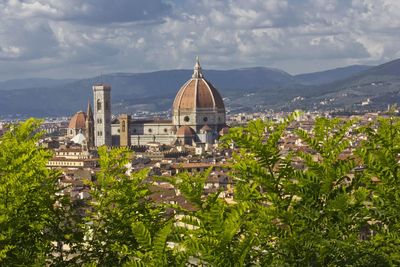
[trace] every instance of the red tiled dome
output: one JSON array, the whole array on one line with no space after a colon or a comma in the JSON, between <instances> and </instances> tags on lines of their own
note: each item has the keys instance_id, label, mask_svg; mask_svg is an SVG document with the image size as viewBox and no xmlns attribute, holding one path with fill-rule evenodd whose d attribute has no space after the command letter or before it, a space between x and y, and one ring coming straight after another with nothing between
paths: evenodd
<instances>
[{"instance_id":1,"label":"red tiled dome","mask_svg":"<svg viewBox=\"0 0 400 267\"><path fill-rule=\"evenodd\" d=\"M191 79L184 84L178 92L175 98L173 105L173 110L187 110L194 111L198 109L205 109L220 110L225 109L223 101L221 96L214 86L204 78L201 72L201 68L199 62L197 61L194 69L194 73Z\"/></svg>"},{"instance_id":2,"label":"red tiled dome","mask_svg":"<svg viewBox=\"0 0 400 267\"><path fill-rule=\"evenodd\" d=\"M178 136L194 136L195 134L195 132L191 127L187 126L181 126L178 130L176 134Z\"/></svg>"},{"instance_id":3,"label":"red tiled dome","mask_svg":"<svg viewBox=\"0 0 400 267\"><path fill-rule=\"evenodd\" d=\"M69 123L68 129L83 129L85 128L86 114L82 111L80 111L75 114L74 115L71 119Z\"/></svg>"}]
</instances>

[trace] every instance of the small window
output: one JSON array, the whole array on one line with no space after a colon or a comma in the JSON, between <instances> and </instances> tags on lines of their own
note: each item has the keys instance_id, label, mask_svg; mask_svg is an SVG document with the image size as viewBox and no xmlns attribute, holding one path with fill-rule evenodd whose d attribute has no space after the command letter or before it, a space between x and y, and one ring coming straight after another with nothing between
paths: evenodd
<instances>
[{"instance_id":1,"label":"small window","mask_svg":"<svg viewBox=\"0 0 400 267\"><path fill-rule=\"evenodd\" d=\"M206 118L205 116L203 119L204 122L207 122L208 120L207 116Z\"/></svg>"},{"instance_id":2,"label":"small window","mask_svg":"<svg viewBox=\"0 0 400 267\"><path fill-rule=\"evenodd\" d=\"M168 129L166 128L164 128L164 132L167 133L168 131Z\"/></svg>"},{"instance_id":3,"label":"small window","mask_svg":"<svg viewBox=\"0 0 400 267\"><path fill-rule=\"evenodd\" d=\"M152 133L152 129L150 127L148 130L149 133Z\"/></svg>"},{"instance_id":4,"label":"small window","mask_svg":"<svg viewBox=\"0 0 400 267\"><path fill-rule=\"evenodd\" d=\"M97 103L97 109L99 112L102 108L102 105L100 100L98 98Z\"/></svg>"},{"instance_id":5,"label":"small window","mask_svg":"<svg viewBox=\"0 0 400 267\"><path fill-rule=\"evenodd\" d=\"M133 130L133 133L136 133L137 131L135 127Z\"/></svg>"},{"instance_id":6,"label":"small window","mask_svg":"<svg viewBox=\"0 0 400 267\"><path fill-rule=\"evenodd\" d=\"M184 119L185 122L189 122L190 120L189 116L185 116Z\"/></svg>"}]
</instances>

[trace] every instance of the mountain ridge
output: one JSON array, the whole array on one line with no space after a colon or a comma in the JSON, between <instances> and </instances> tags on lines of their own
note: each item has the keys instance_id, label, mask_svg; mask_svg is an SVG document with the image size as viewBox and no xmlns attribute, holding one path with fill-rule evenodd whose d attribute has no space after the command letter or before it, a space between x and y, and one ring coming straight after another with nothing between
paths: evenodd
<instances>
[{"instance_id":1,"label":"mountain ridge","mask_svg":"<svg viewBox=\"0 0 400 267\"><path fill-rule=\"evenodd\" d=\"M375 99L389 99L388 95L395 95L399 91L400 59L377 66L352 66L308 74L293 75L281 70L264 67L256 67L225 70L203 70L204 75L220 92L225 99L227 109L231 111L276 109L277 110L289 110L297 108L310 109L342 108L357 107L359 102L368 98ZM180 70L165 70L142 73L130 73L118 72L82 79L66 79L58 81L54 79L43 79L45 84L41 85L37 80L35 85L29 88L1 90L0 107L0 115L10 115L21 114L29 116L49 116L70 115L77 111L85 108L87 101L92 99L91 86L96 83L108 83L112 85L113 113L132 113L138 110L158 111L170 109L174 97L179 89L192 75L192 70L182 69ZM345 102L339 94L351 95ZM327 99L335 99L326 104L319 104ZM24 81L18 81L21 85Z\"/></svg>"}]
</instances>

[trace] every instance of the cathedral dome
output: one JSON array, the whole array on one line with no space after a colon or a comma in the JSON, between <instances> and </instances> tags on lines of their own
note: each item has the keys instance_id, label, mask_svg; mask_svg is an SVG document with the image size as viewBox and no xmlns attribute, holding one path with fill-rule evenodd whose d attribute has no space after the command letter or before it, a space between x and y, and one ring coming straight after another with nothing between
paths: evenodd
<instances>
[{"instance_id":1,"label":"cathedral dome","mask_svg":"<svg viewBox=\"0 0 400 267\"><path fill-rule=\"evenodd\" d=\"M82 111L80 111L75 114L74 115L71 119L69 123L68 129L83 129L85 128L86 114Z\"/></svg>"},{"instance_id":2,"label":"cathedral dome","mask_svg":"<svg viewBox=\"0 0 400 267\"><path fill-rule=\"evenodd\" d=\"M183 110L187 111L206 110L223 110L225 109L223 101L221 96L212 84L205 79L204 79L198 59L197 60L194 68L194 72L191 79L184 84L178 92L175 98L173 105L173 111Z\"/></svg>"},{"instance_id":3,"label":"cathedral dome","mask_svg":"<svg viewBox=\"0 0 400 267\"><path fill-rule=\"evenodd\" d=\"M177 136L184 137L194 136L195 134L194 130L191 127L187 126L182 126L177 130L176 134Z\"/></svg>"}]
</instances>

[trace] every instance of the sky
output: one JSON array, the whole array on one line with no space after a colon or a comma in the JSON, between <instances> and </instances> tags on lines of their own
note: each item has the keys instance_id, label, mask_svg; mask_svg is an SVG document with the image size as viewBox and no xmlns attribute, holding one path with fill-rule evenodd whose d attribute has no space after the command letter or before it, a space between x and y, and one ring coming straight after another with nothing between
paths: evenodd
<instances>
[{"instance_id":1,"label":"sky","mask_svg":"<svg viewBox=\"0 0 400 267\"><path fill-rule=\"evenodd\" d=\"M377 65L400 57L400 0L395 0L0 0L0 80L34 77L61 78L81 78L116 72L144 72L168 69L192 68L198 55L204 69L229 69L259 66L279 68L292 74L311 72L354 64Z\"/></svg>"}]
</instances>

